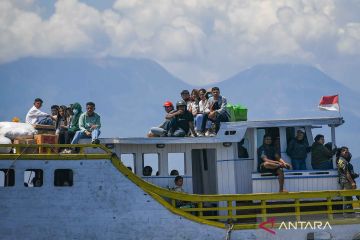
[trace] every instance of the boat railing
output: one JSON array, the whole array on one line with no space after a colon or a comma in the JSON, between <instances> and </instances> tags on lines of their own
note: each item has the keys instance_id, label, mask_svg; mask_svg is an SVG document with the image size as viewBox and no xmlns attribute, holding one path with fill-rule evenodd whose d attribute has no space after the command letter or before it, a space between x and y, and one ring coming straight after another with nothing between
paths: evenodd
<instances>
[{"instance_id":1,"label":"boat railing","mask_svg":"<svg viewBox=\"0 0 360 240\"><path fill-rule=\"evenodd\" d=\"M360 190L313 191L303 192L273 193L241 194L222 194L206 195L190 194L171 191L152 184L145 181L137 176L123 165L116 155L111 158L114 166L127 177L172 212L197 222L223 228L228 228L229 224L233 225L234 229L252 229L259 228L259 225L271 218L276 218L277 223L275 227L280 225L282 221L316 221L329 222L329 224L339 224L360 223L360 218L358 218L360 199L356 200L344 199L347 197L360 196ZM351 205L351 209L343 209L343 205Z\"/></svg>"},{"instance_id":2,"label":"boat railing","mask_svg":"<svg viewBox=\"0 0 360 240\"><path fill-rule=\"evenodd\" d=\"M12 149L12 153L0 153L0 160L3 159L61 159L109 159L113 153L110 149L105 146L101 144L0 144L0 149L9 148L7 149ZM65 148L71 149L75 150L71 153L62 153L58 150Z\"/></svg>"}]
</instances>

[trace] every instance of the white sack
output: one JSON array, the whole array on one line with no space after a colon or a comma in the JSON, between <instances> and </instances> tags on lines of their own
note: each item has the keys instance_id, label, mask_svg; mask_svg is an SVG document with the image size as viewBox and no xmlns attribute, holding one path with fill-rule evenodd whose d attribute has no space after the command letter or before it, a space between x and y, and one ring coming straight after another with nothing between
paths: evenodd
<instances>
[{"instance_id":1,"label":"white sack","mask_svg":"<svg viewBox=\"0 0 360 240\"><path fill-rule=\"evenodd\" d=\"M0 135L0 144L12 144L12 143L10 139ZM9 153L11 151L11 147L0 147L0 153Z\"/></svg>"},{"instance_id":2,"label":"white sack","mask_svg":"<svg viewBox=\"0 0 360 240\"><path fill-rule=\"evenodd\" d=\"M8 122L0 122L0 136L4 136L11 139L15 139L16 137L33 135L37 133L37 132L34 127L30 124L26 123Z\"/></svg>"}]
</instances>

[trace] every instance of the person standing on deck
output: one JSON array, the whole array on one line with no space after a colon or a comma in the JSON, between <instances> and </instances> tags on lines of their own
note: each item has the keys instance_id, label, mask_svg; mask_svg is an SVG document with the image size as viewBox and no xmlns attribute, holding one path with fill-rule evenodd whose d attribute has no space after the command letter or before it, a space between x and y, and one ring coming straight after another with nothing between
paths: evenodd
<instances>
[{"instance_id":1,"label":"person standing on deck","mask_svg":"<svg viewBox=\"0 0 360 240\"><path fill-rule=\"evenodd\" d=\"M351 158L349 150L347 147L342 147L337 151L340 152L336 155L339 155L337 161L338 172L339 178L339 183L341 187L341 189L346 190L356 189L356 183L351 173L350 168L350 164L349 162ZM344 209L348 210L353 208L351 202L350 204L348 203L349 204L344 204ZM352 196L343 197L345 201L350 201L352 200Z\"/></svg>"},{"instance_id":2,"label":"person standing on deck","mask_svg":"<svg viewBox=\"0 0 360 240\"><path fill-rule=\"evenodd\" d=\"M100 134L100 126L101 128L100 116L96 113L94 112L95 108L95 103L89 101L86 105L86 112L85 112L80 115L79 122L79 131L76 131L75 135L71 143L72 144L77 144L81 138L92 138L92 143L95 144L99 144L100 142L98 138Z\"/></svg>"},{"instance_id":3,"label":"person standing on deck","mask_svg":"<svg viewBox=\"0 0 360 240\"><path fill-rule=\"evenodd\" d=\"M258 171L261 173L271 173L278 176L279 182L279 192L287 192L284 188L284 177L283 168L290 169L291 165L287 163L282 159L280 157L279 153L277 153L275 149L272 145L272 139L270 135L265 134L263 138L263 145L259 147L257 152L258 154Z\"/></svg>"},{"instance_id":4,"label":"person standing on deck","mask_svg":"<svg viewBox=\"0 0 360 240\"><path fill-rule=\"evenodd\" d=\"M26 123L32 124L51 125L53 124L53 120L56 120L50 114L43 112L39 109L42 107L43 101L42 99L38 98L37 97L34 101L34 105L33 106L28 112L26 116Z\"/></svg>"},{"instance_id":5,"label":"person standing on deck","mask_svg":"<svg viewBox=\"0 0 360 240\"><path fill-rule=\"evenodd\" d=\"M318 134L315 138L313 144L311 148L311 164L313 169L324 170L333 169L332 157L335 153L336 152L336 148L335 148L331 151L327 148L324 145L325 142L324 135Z\"/></svg>"},{"instance_id":6,"label":"person standing on deck","mask_svg":"<svg viewBox=\"0 0 360 240\"><path fill-rule=\"evenodd\" d=\"M294 170L306 170L306 161L307 153L309 153L311 149L310 148L304 138L304 133L300 128L297 132L296 138L291 140L288 146L286 151L288 155L291 159L291 162Z\"/></svg>"}]
</instances>

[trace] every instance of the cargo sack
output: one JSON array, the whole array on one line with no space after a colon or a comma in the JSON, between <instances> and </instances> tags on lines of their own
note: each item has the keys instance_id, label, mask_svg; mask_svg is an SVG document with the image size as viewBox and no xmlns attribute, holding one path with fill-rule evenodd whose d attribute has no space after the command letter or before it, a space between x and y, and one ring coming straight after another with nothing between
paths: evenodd
<instances>
[{"instance_id":1,"label":"cargo sack","mask_svg":"<svg viewBox=\"0 0 360 240\"><path fill-rule=\"evenodd\" d=\"M0 144L12 144L11 140L9 138L2 136L0 136ZM10 153L11 149L11 147L0 147L0 153Z\"/></svg>"},{"instance_id":2,"label":"cargo sack","mask_svg":"<svg viewBox=\"0 0 360 240\"><path fill-rule=\"evenodd\" d=\"M25 136L31 136L37 133L37 132L34 127L30 124L26 123L8 122L0 122L0 135L8 138L13 140L14 139L18 137Z\"/></svg>"}]
</instances>

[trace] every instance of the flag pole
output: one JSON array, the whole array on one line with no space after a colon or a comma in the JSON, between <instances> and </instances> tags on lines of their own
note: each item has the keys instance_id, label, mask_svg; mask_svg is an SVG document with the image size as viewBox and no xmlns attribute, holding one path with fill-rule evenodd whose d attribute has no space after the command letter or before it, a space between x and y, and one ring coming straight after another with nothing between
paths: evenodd
<instances>
[{"instance_id":1,"label":"flag pole","mask_svg":"<svg viewBox=\"0 0 360 240\"><path fill-rule=\"evenodd\" d=\"M342 117L341 114L340 99L340 96L339 98L340 94L338 92L337 96L338 94L338 99L339 113L339 117Z\"/></svg>"}]
</instances>

